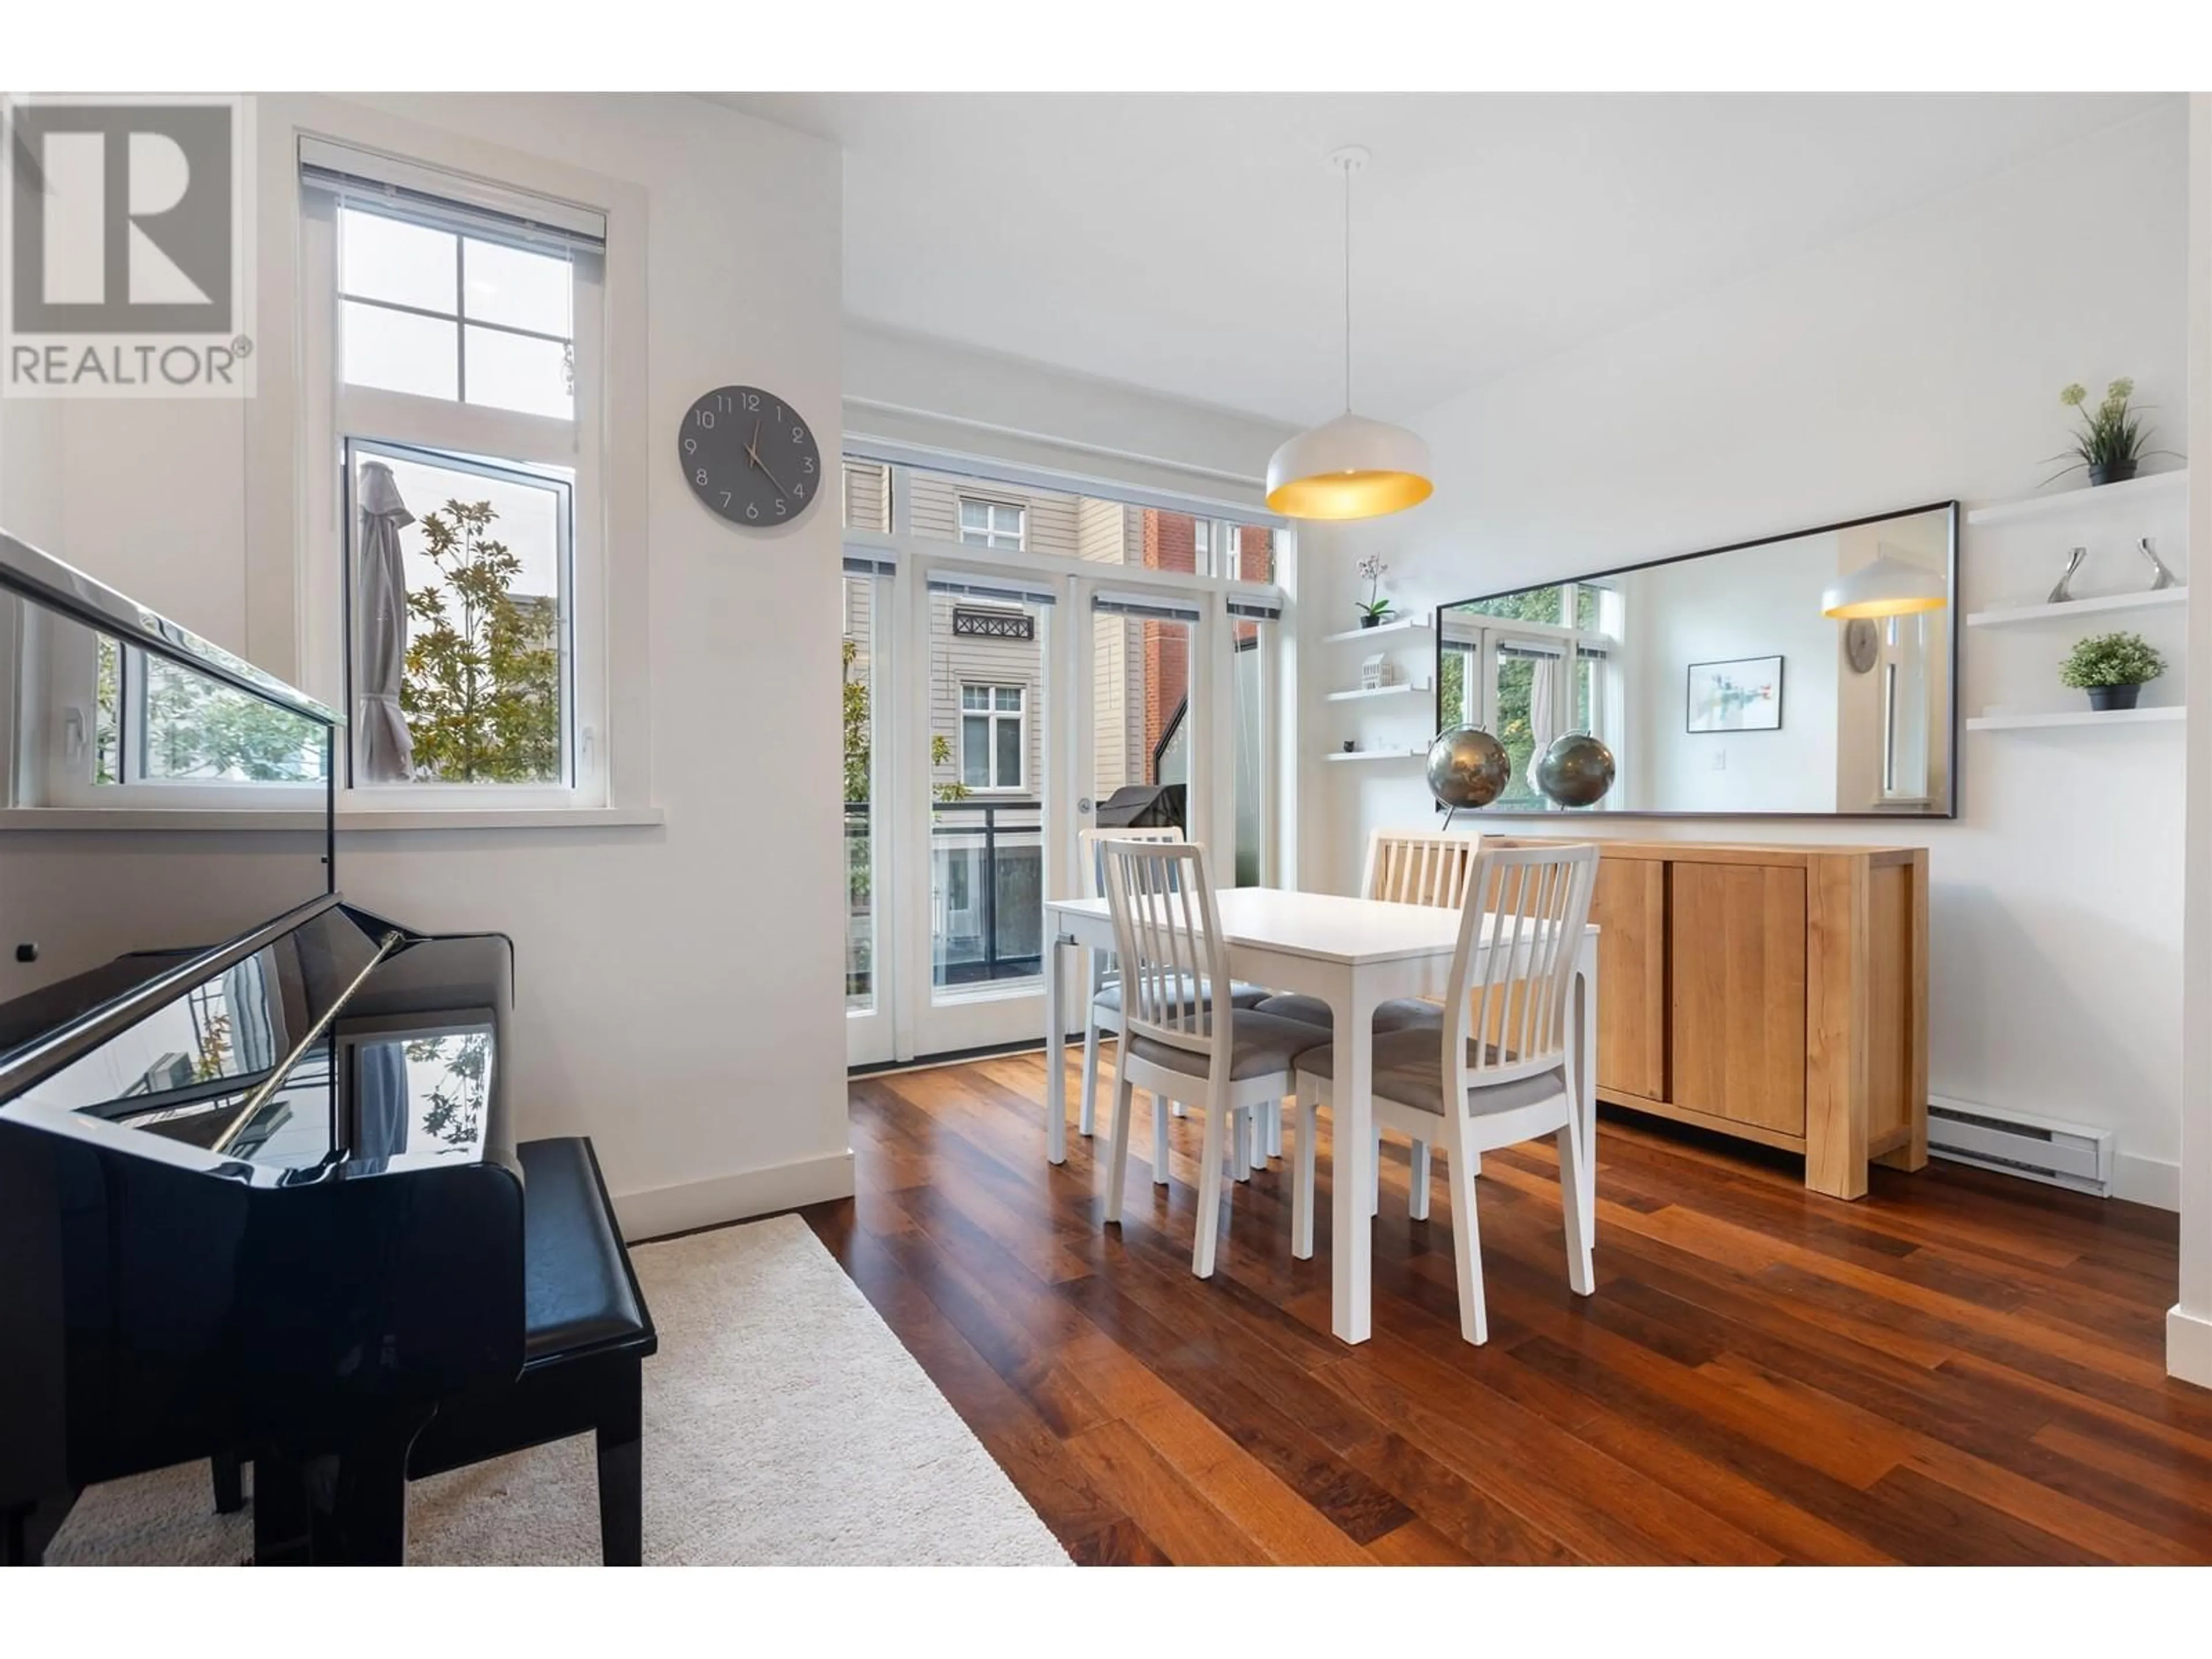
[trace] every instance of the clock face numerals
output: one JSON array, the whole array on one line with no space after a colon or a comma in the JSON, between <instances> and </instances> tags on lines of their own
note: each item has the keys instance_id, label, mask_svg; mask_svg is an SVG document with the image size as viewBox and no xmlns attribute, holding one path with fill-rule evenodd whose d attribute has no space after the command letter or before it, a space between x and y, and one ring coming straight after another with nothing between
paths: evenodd
<instances>
[{"instance_id":1,"label":"clock face numerals","mask_svg":"<svg viewBox=\"0 0 2212 1659\"><path fill-rule=\"evenodd\" d=\"M702 395L686 412L678 435L678 458L693 493L715 514L744 529L767 529L794 520L811 506L825 485L821 454L810 426L781 398L756 387L730 385Z\"/></svg>"}]
</instances>

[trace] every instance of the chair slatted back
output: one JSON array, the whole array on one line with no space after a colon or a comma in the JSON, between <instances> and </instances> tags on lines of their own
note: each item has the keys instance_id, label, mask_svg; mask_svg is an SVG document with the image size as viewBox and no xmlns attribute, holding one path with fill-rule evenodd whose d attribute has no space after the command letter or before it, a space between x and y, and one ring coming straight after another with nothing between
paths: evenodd
<instances>
[{"instance_id":1,"label":"chair slatted back","mask_svg":"<svg viewBox=\"0 0 2212 1659\"><path fill-rule=\"evenodd\" d=\"M1577 956L1589 918L1600 849L1593 844L1485 850L1474 863L1451 972L1449 1006L1459 1015L1443 1027L1444 1075L1457 1078L1461 1100L1468 1086L1506 1082L1555 1068L1564 1062L1567 1048L1570 999Z\"/></svg>"},{"instance_id":2,"label":"chair slatted back","mask_svg":"<svg viewBox=\"0 0 2212 1659\"><path fill-rule=\"evenodd\" d=\"M1203 847L1196 844L1116 839L1102 844L1106 894L1114 928L1122 991L1122 1027L1125 1034L1147 1036L1192 1052L1226 1057L1231 1012L1225 994L1216 1008L1210 990L1230 984L1226 952Z\"/></svg>"},{"instance_id":3,"label":"chair slatted back","mask_svg":"<svg viewBox=\"0 0 2212 1659\"><path fill-rule=\"evenodd\" d=\"M1182 842L1184 832L1170 826L1146 827L1096 828L1079 832L1079 842L1085 855L1080 860L1091 884L1088 896L1104 896L1106 890L1104 844L1114 842L1168 844ZM1094 995L1114 981L1118 971L1109 952L1093 952L1091 994Z\"/></svg>"},{"instance_id":4,"label":"chair slatted back","mask_svg":"<svg viewBox=\"0 0 2212 1659\"><path fill-rule=\"evenodd\" d=\"M1106 895L1103 843L1118 841L1161 844L1178 843L1184 840L1184 832L1170 826L1157 827L1099 828L1081 830L1079 839L1086 854L1082 862L1087 872L1091 887L1088 896L1097 897Z\"/></svg>"},{"instance_id":5,"label":"chair slatted back","mask_svg":"<svg viewBox=\"0 0 2212 1659\"><path fill-rule=\"evenodd\" d=\"M1364 897L1458 909L1464 906L1468 881L1480 851L1480 837L1424 830L1376 829L1370 835L1362 887Z\"/></svg>"}]
</instances>

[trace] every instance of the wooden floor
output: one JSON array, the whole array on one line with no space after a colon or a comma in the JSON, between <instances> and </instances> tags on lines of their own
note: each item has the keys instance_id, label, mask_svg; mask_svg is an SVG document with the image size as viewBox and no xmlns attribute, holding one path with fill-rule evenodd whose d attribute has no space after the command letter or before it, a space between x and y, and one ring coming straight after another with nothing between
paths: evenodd
<instances>
[{"instance_id":1,"label":"wooden floor","mask_svg":"<svg viewBox=\"0 0 2212 1659\"><path fill-rule=\"evenodd\" d=\"M1870 1197L1851 1205L1804 1194L1794 1159L1607 1115L1600 1131L1598 1288L1579 1299L1566 1286L1554 1159L1547 1144L1486 1156L1480 1194L1492 1340L1476 1350L1458 1338L1446 1183L1437 1180L1431 1222L1407 1219L1405 1146L1386 1144L1372 1341L1350 1349L1330 1337L1325 1192L1314 1261L1290 1256L1288 1165L1279 1161L1227 1200L1221 1265L1210 1283L1189 1276L1197 1120L1176 1121L1172 1186L1151 1187L1141 1094L1124 1226L1101 1227L1103 1145L1075 1138L1060 1170L1042 1158L1041 1057L1022 1056L861 1080L851 1087L858 1198L808 1211L808 1220L1078 1561L1087 1563L2199 1562L2212 1560L2212 1397L2163 1376L2162 1318L2175 1293L2174 1218L1936 1164L1917 1176L1875 1169Z\"/></svg>"}]
</instances>

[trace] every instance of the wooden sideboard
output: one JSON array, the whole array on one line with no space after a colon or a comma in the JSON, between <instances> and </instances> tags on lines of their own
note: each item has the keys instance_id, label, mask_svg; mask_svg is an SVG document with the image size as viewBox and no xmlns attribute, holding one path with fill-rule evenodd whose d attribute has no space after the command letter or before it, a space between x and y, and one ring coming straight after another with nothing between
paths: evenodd
<instances>
[{"instance_id":1,"label":"wooden sideboard","mask_svg":"<svg viewBox=\"0 0 2212 1659\"><path fill-rule=\"evenodd\" d=\"M1925 848L1602 841L1592 919L1601 926L1597 1093L1602 1101L1804 1154L1808 1188L1841 1199L1864 1195L1869 1161L1915 1171L1927 1162L1928 856ZM1485 837L1492 845L1540 844L1540 837Z\"/></svg>"}]
</instances>

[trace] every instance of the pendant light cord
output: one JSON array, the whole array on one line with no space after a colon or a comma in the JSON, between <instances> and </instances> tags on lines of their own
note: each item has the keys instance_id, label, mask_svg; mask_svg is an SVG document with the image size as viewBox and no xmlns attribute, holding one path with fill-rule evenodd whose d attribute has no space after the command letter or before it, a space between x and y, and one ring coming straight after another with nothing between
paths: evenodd
<instances>
[{"instance_id":1,"label":"pendant light cord","mask_svg":"<svg viewBox=\"0 0 2212 1659\"><path fill-rule=\"evenodd\" d=\"M1344 380L1345 411L1348 414L1352 407L1352 240L1351 208L1352 167L1348 162L1342 164L1344 185L1344 324L1345 343Z\"/></svg>"}]
</instances>

